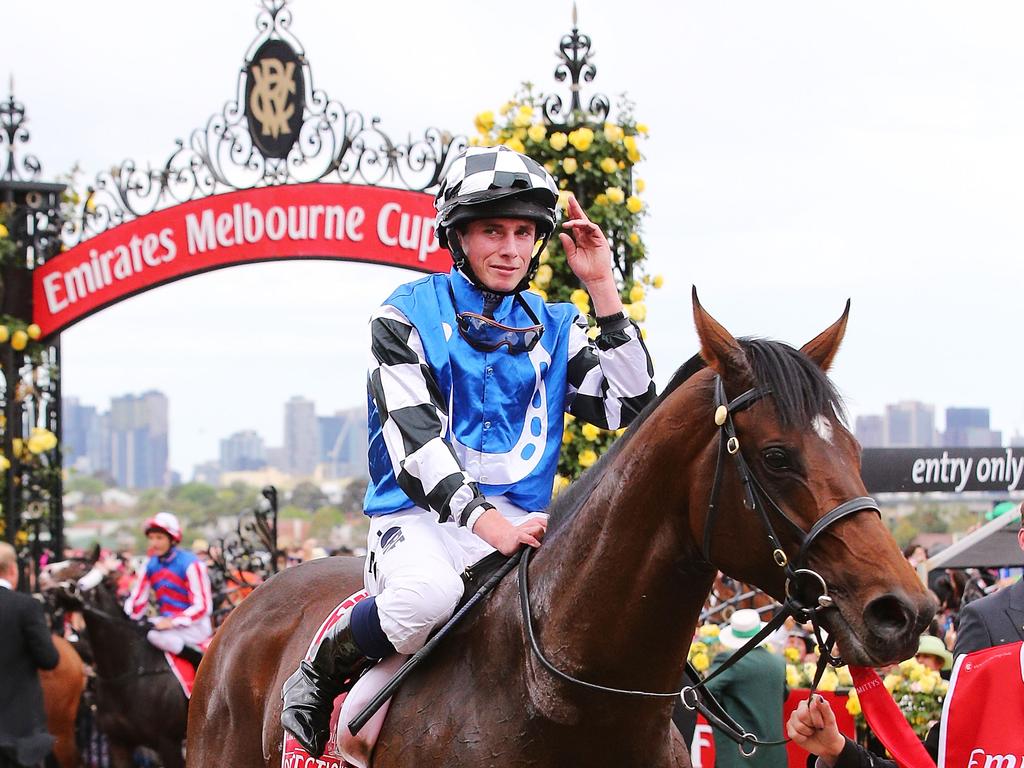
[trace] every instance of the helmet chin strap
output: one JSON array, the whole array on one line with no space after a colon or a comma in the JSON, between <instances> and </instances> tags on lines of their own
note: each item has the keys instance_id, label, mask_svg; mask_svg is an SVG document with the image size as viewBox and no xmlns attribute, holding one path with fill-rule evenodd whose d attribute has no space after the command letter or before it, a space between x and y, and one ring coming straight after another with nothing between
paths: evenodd
<instances>
[{"instance_id":1,"label":"helmet chin strap","mask_svg":"<svg viewBox=\"0 0 1024 768\"><path fill-rule=\"evenodd\" d=\"M539 258L551 237L552 233L548 233L542 237L531 258L528 272L512 291L499 291L484 284L474 272L461 243L461 234L453 228L449 232L447 239L454 266L466 276L475 287L482 291L503 296L511 296L516 295L528 289L530 282L534 277L539 266Z\"/></svg>"}]
</instances>

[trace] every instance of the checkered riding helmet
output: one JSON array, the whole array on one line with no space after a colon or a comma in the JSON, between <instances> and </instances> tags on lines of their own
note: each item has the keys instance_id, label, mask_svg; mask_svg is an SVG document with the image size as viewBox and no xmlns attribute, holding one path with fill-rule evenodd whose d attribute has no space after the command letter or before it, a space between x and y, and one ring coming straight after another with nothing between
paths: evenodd
<instances>
[{"instance_id":1,"label":"checkered riding helmet","mask_svg":"<svg viewBox=\"0 0 1024 768\"><path fill-rule=\"evenodd\" d=\"M457 237L448 237L450 229L468 221L484 218L522 218L535 222L541 246L536 249L526 276L512 293L525 290L539 265L540 254L555 228L558 191L554 179L543 167L531 158L503 146L490 147L470 147L452 162L441 184L435 200L437 237L440 244L451 252L455 266L466 274L479 287L483 287L470 268Z\"/></svg>"}]
</instances>

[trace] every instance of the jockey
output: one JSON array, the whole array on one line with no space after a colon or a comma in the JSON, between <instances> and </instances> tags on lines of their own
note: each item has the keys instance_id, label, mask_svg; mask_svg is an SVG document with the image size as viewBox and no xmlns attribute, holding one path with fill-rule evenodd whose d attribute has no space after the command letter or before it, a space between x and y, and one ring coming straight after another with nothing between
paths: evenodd
<instances>
[{"instance_id":1,"label":"jockey","mask_svg":"<svg viewBox=\"0 0 1024 768\"><path fill-rule=\"evenodd\" d=\"M180 656L197 667L203 655L199 645L212 635L211 615L211 587L205 564L193 552L176 547L182 538L180 525L175 515L167 512L161 512L146 521L144 530L149 544L150 557L137 579L125 604L125 612L133 619L139 619L146 613L150 591L154 593L159 615L152 619L153 628L147 634L148 641L157 648Z\"/></svg>"},{"instance_id":2,"label":"jockey","mask_svg":"<svg viewBox=\"0 0 1024 768\"><path fill-rule=\"evenodd\" d=\"M566 411L606 430L622 428L654 397L653 367L636 325L625 316L611 268L611 251L603 234L571 195L562 240L570 267L590 294L600 331L595 340L588 337L588 321L572 303L546 304L540 296L526 291L555 227L558 192L554 179L532 159L502 146L470 148L451 163L435 200L438 242L452 253L453 269L400 286L371 317L368 387L369 483L363 508L371 519L364 581L372 597L362 600L328 631L284 685L282 724L314 758L324 751L334 698L349 687L366 663L395 653L412 654L424 645L430 633L449 619L463 594L462 571L495 550L510 556L523 545L537 547L544 535Z\"/></svg>"}]
</instances>

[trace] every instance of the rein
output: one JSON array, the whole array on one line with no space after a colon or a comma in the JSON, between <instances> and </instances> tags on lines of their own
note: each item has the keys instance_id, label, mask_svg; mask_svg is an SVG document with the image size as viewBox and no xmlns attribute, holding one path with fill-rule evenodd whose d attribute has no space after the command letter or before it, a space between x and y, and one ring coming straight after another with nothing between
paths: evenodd
<instances>
[{"instance_id":1,"label":"rein","mask_svg":"<svg viewBox=\"0 0 1024 768\"><path fill-rule=\"evenodd\" d=\"M745 509L758 513L773 550L772 558L776 565L784 570L786 600L778 614L704 680L687 662L687 675L694 683L672 692L651 692L610 687L578 679L559 669L544 655L535 633L529 600L528 569L531 550L526 547L519 564L520 600L526 634L535 657L552 675L569 683L592 690L635 697L656 698L680 698L688 710L698 709L713 725L738 744L742 755L751 757L759 746L783 745L789 740L763 741L743 730L706 689L707 684L759 645L791 616L801 623L811 622L821 652L812 690L816 689L827 665L842 666L842 659L832 655L835 639L823 640L818 612L835 606L823 576L807 567L807 558L811 545L836 522L862 511L873 511L880 515L876 502L871 497L857 497L843 502L818 519L807 533L774 502L753 474L742 453L732 416L772 393L766 388L752 388L728 402L721 377L716 376L714 420L720 435L718 455L705 524L702 552L705 560L710 563L710 545L724 469L728 456L732 456L743 487ZM773 511L792 528L801 543L795 560L791 562L781 544L769 515L769 510Z\"/></svg>"}]
</instances>

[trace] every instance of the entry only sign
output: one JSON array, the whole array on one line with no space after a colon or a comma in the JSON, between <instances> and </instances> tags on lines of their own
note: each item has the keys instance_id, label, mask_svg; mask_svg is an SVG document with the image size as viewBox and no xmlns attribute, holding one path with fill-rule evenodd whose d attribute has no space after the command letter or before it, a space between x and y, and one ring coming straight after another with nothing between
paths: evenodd
<instances>
[{"instance_id":1,"label":"entry only sign","mask_svg":"<svg viewBox=\"0 0 1024 768\"><path fill-rule=\"evenodd\" d=\"M197 273L236 264L293 258L318 258L373 262L427 272L448 271L452 265L446 251L441 251L435 238L433 198L429 194L363 185L312 183L238 191L196 200L145 215L96 236L54 258L35 270L33 278L33 318L45 336L55 333L98 310L153 287Z\"/></svg>"},{"instance_id":2,"label":"entry only sign","mask_svg":"<svg viewBox=\"0 0 1024 768\"><path fill-rule=\"evenodd\" d=\"M988 491L1007 492L1024 490L1024 448L927 448L885 449L868 448L863 450L861 475L865 485L870 493L893 492L938 492L959 493L973 491Z\"/></svg>"}]
</instances>

